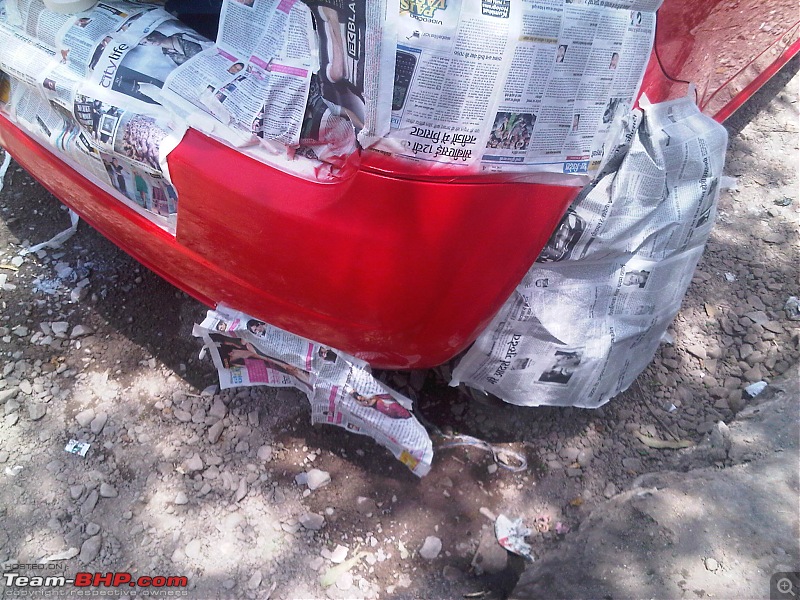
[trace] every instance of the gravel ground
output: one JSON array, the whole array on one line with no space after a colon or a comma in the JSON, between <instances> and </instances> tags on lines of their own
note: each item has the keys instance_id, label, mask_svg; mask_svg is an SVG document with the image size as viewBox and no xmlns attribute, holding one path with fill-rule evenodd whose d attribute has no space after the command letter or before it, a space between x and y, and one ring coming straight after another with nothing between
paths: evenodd
<instances>
[{"instance_id":1,"label":"gravel ground","mask_svg":"<svg viewBox=\"0 0 800 600\"><path fill-rule=\"evenodd\" d=\"M205 309L127 257L85 224L63 248L20 257L20 249L48 238L68 225L67 212L25 172L13 164L0 194L0 298L3 308L0 335L0 560L3 570L32 575L30 565L50 556L48 573L72 575L79 571L128 571L135 575L188 576L191 598L416 598L501 597L513 588L524 564L498 550L490 530L492 513L520 517L535 531L530 538L536 556L547 556L599 505L628 487L638 475L674 466L678 450L646 447L637 432L662 440L699 442L719 420L729 421L749 403L744 387L787 374L800 357L797 325L783 309L789 296L798 296L798 60L794 61L728 124L731 134L727 173L738 178L738 190L722 194L718 222L683 307L670 332L674 344L665 345L630 390L599 410L488 406L471 401L443 383L443 369L383 376L416 396L422 413L443 430L469 434L527 455L528 468L521 473L498 469L488 453L469 447L438 450L430 475L419 481L381 447L337 429L310 427L307 400L295 391L253 388L216 393L213 365L197 358L199 344L189 333ZM330 482L314 490L294 478L314 468L330 475ZM63 450L70 438L92 444L85 458ZM6 586L6 597L20 591Z\"/></svg>"}]
</instances>

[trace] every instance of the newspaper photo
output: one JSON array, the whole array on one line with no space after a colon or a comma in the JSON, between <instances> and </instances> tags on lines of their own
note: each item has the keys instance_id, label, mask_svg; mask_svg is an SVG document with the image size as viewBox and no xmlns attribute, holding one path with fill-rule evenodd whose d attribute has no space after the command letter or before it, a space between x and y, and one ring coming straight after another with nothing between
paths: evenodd
<instances>
[{"instance_id":1,"label":"newspaper photo","mask_svg":"<svg viewBox=\"0 0 800 600\"><path fill-rule=\"evenodd\" d=\"M378 382L372 375L366 363L342 352L295 335L239 312L224 307L209 312L201 325L195 325L193 334L203 340L218 371L221 390L241 386L265 385L275 387L293 387L305 393L311 404L312 422L336 425L352 432L371 437L386 448L419 477L429 472L433 454L432 443L426 430L414 416L411 400Z\"/></svg>"},{"instance_id":2,"label":"newspaper photo","mask_svg":"<svg viewBox=\"0 0 800 600\"><path fill-rule=\"evenodd\" d=\"M447 2L402 0L398 25L391 133L373 149L408 161L399 167L420 173L445 174L546 172L595 176L609 145L613 120L629 111L637 95L654 39L656 1L600 2L573 2L558 0L452 0Z\"/></svg>"},{"instance_id":3,"label":"newspaper photo","mask_svg":"<svg viewBox=\"0 0 800 600\"><path fill-rule=\"evenodd\" d=\"M643 121L636 112L630 115L624 138L596 183L586 188L573 203L531 269L491 323L454 370L452 385L463 383L514 404L530 406L546 405L596 408L626 389L652 360L662 336L678 312L714 222L727 141L726 129L702 113L688 97L652 105L642 98Z\"/></svg>"},{"instance_id":4,"label":"newspaper photo","mask_svg":"<svg viewBox=\"0 0 800 600\"><path fill-rule=\"evenodd\" d=\"M186 124L157 104L153 97L167 75L178 64L161 49L154 55L142 43L148 36L165 32L182 40L191 34L170 15L152 6L127 2L100 2L92 9L76 15L64 15L46 10L39 0L17 0L7 2L7 22L0 21L0 69L9 76L9 87L14 89L8 114L15 122L91 180L141 214L170 232L176 231L177 194L170 181L166 156L178 144L186 129ZM12 27L15 18L22 26Z\"/></svg>"}]
</instances>

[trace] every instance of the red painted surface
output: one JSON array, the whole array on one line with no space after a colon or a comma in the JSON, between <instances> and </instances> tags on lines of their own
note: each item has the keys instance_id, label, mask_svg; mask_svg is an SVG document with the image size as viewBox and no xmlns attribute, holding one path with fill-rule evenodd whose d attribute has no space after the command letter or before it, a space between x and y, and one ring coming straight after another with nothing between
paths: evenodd
<instances>
[{"instance_id":1,"label":"red painted surface","mask_svg":"<svg viewBox=\"0 0 800 600\"><path fill-rule=\"evenodd\" d=\"M0 141L18 162L89 223L146 266L208 305L224 302L285 329L360 356L377 367L408 368L431 366L444 362L470 344L517 285L579 189L508 182L435 183L395 178L362 169L347 181L334 184L311 183L274 170L191 130L168 159L180 199L177 236L172 237L85 179L0 116ZM726 116L799 49L790 23L774 31L769 45L759 33L747 47L749 55L726 61L724 73L708 59L717 43L740 35L729 26L744 24L743 13L734 11L738 2L667 0L659 15L658 47L661 64L652 56L643 88L653 102L686 93L686 85L673 80L694 77L703 106L719 119ZM708 33L725 8L728 28Z\"/></svg>"}]
</instances>

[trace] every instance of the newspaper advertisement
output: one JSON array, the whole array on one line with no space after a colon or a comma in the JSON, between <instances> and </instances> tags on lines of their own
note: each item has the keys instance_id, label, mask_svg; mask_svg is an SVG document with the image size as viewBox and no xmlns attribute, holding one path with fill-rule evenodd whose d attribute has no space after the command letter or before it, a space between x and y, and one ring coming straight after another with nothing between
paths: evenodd
<instances>
[{"instance_id":1,"label":"newspaper advertisement","mask_svg":"<svg viewBox=\"0 0 800 600\"><path fill-rule=\"evenodd\" d=\"M447 174L545 172L595 176L608 147L612 121L630 110L640 87L655 34L655 13L660 1L596 2L573 2L566 0L401 0L390 135L374 149L412 161L407 167L416 171Z\"/></svg>"},{"instance_id":2,"label":"newspaper advertisement","mask_svg":"<svg viewBox=\"0 0 800 600\"><path fill-rule=\"evenodd\" d=\"M414 416L411 400L379 383L372 375L366 363L342 352L279 329L243 313L225 308L216 311L209 311L205 320L194 328L194 335L202 338L218 371L221 388L261 385L280 387L293 387L305 393L311 404L312 422L336 425L354 433L370 436L386 448L418 476L428 474L433 454L431 439L425 429Z\"/></svg>"},{"instance_id":3,"label":"newspaper advertisement","mask_svg":"<svg viewBox=\"0 0 800 600\"><path fill-rule=\"evenodd\" d=\"M152 33L163 31L185 33L186 29L168 13L151 6L126 2L99 3L92 9L76 15L64 15L47 11L39 0L17 0L7 3L25 29L0 21L0 69L9 76L15 91L10 116L27 131L63 156L89 178L132 208L168 231L175 232L177 209L177 194L169 179L166 157L182 138L186 128L184 123L155 102L152 91L162 85L167 73L176 66L174 61L159 64L142 42Z\"/></svg>"},{"instance_id":4,"label":"newspaper advertisement","mask_svg":"<svg viewBox=\"0 0 800 600\"><path fill-rule=\"evenodd\" d=\"M627 388L653 358L661 338L678 311L714 222L727 141L726 129L701 113L689 98L651 105L642 99L644 115L640 125L637 113L632 113L623 141L595 184L584 190L568 211L537 260L490 325L454 370L452 385L463 383L519 405L548 405L596 408Z\"/></svg>"}]
</instances>

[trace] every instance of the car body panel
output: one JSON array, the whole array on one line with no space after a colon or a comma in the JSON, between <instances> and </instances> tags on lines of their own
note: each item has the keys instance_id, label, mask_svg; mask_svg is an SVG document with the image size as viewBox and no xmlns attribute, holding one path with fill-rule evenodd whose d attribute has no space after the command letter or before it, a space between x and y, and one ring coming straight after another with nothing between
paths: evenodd
<instances>
[{"instance_id":1,"label":"car body panel","mask_svg":"<svg viewBox=\"0 0 800 600\"><path fill-rule=\"evenodd\" d=\"M176 236L171 235L87 180L0 115L0 142L26 170L94 227L156 273L209 306L224 303L290 331L356 355L379 368L421 368L443 363L467 347L488 323L539 254L580 188L491 179L463 181L420 181L365 167L338 183L310 182L270 168L191 129L168 158L170 173L180 197ZM698 95L718 121L725 117L798 50L790 24L769 38L749 49L752 54L730 67L734 76L719 82L708 74L711 65L699 55L710 51L705 35L724 1L701 7L679 0L667 0L659 15L657 55L652 54L642 89L653 102L687 93L688 76L699 82ZM745 73L750 79L733 80Z\"/></svg>"}]
</instances>

